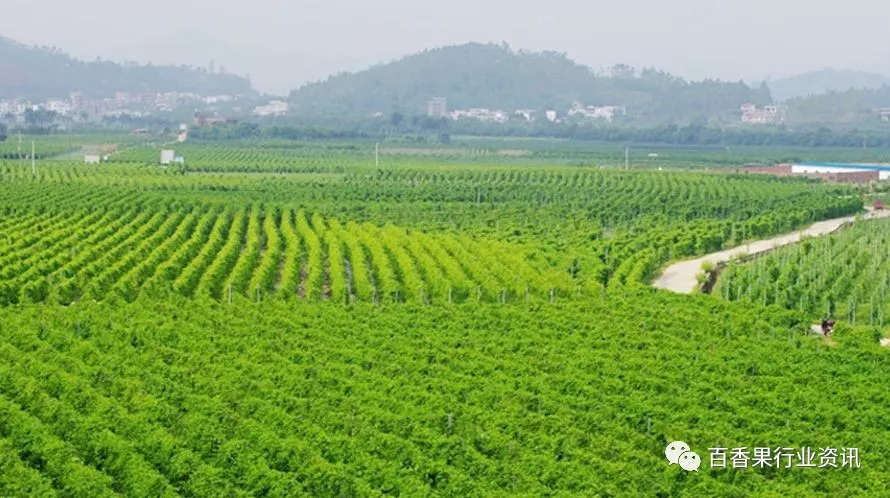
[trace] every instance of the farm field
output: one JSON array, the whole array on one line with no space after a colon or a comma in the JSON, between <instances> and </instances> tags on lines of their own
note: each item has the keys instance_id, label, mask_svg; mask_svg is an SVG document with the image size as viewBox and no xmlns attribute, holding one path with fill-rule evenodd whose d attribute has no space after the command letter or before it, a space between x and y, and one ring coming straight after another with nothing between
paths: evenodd
<instances>
[{"instance_id":1,"label":"farm field","mask_svg":"<svg viewBox=\"0 0 890 498\"><path fill-rule=\"evenodd\" d=\"M432 162L441 168L453 164L540 166L544 164L580 167L624 168L626 157L633 167L683 169L710 169L733 168L748 164L771 164L806 161L851 162L886 162L886 150L876 149L778 147L687 147L664 145L634 145L629 147L627 157L623 145L612 143L578 142L554 139L546 140L517 140L476 137L455 137L450 144L428 144L396 141L379 143L381 164L389 168L414 168L420 163ZM293 172L306 171L341 171L348 169L373 167L375 163L375 140L368 139L342 142L299 142L279 140L192 143L171 145L186 161L190 168L199 171ZM158 147L133 145L111 158L116 162L157 164Z\"/></svg>"},{"instance_id":2,"label":"farm field","mask_svg":"<svg viewBox=\"0 0 890 498\"><path fill-rule=\"evenodd\" d=\"M776 252L773 266L742 265L726 270L714 295L674 295L648 286L664 265L863 210L862 190L806 180L651 168L617 169L574 163L569 145L562 160L523 156L394 154L375 168L368 143L278 142L253 146L241 143L177 145L186 167L157 167L158 147L130 145L99 166L59 158L38 160L36 176L21 160L0 161L0 492L0 496L717 496L887 496L888 350L879 346L884 316L860 307L887 294L856 294L860 282L882 277L883 225L858 224L848 231ZM674 440L687 441L706 459L707 447L859 447L863 464L858 468L680 470L664 461L664 446ZM797 275L834 271L855 284L834 290L815 278L791 280L811 301L771 299L771 277L798 265ZM831 342L807 333L828 292L841 321ZM857 302L855 322L842 303Z\"/></svg>"},{"instance_id":3,"label":"farm field","mask_svg":"<svg viewBox=\"0 0 890 498\"><path fill-rule=\"evenodd\" d=\"M35 150L35 156L39 159L55 159L69 155L77 158L78 162L82 162L83 156L80 150L84 147L89 149L103 150L117 148L122 150L133 146L140 145L152 139L151 137L101 133L77 135L64 134L54 135L24 135L20 137L16 135L9 136L7 140L0 142L0 160L13 161L30 161L32 142Z\"/></svg>"},{"instance_id":4,"label":"farm field","mask_svg":"<svg viewBox=\"0 0 890 498\"><path fill-rule=\"evenodd\" d=\"M851 214L861 208L861 200L850 194L849 188L765 177L749 178L644 171L497 169L362 171L340 175L179 174L153 167L111 164L100 169L65 163L43 165L35 178L27 166L0 163L0 178L7 180L0 199L9 209L3 273L22 277L4 282L4 303L45 300L69 303L81 296L106 294L111 288L131 301L142 288L167 289L189 269L189 279L216 278L220 281L173 285L188 296L208 286L210 296L240 294L258 299L270 295L352 299L443 299L527 299L533 296L595 295L603 285L644 284L664 262L732 246L744 240L787 231L819 219Z\"/></svg>"},{"instance_id":5,"label":"farm field","mask_svg":"<svg viewBox=\"0 0 890 498\"><path fill-rule=\"evenodd\" d=\"M838 316L851 323L860 323L883 327L890 307L888 259L888 239L890 235L890 223L884 219L859 222L828 237L807 240L793 247L783 248L748 263L730 265L722 274L714 293L724 299L759 303L803 311L813 316Z\"/></svg>"},{"instance_id":6,"label":"farm field","mask_svg":"<svg viewBox=\"0 0 890 498\"><path fill-rule=\"evenodd\" d=\"M890 381L885 352L852 334L838 334L842 345L832 348L804 335L805 324L795 312L764 312L700 297L673 296L645 289L635 293L614 293L602 300L537 305L497 304L441 306L255 303L217 304L174 298L66 307L22 306L0 310L3 338L0 368L0 489L12 496L374 496L595 495L626 496L881 495L887 492L881 458L890 451L886 437L886 382ZM664 442L681 438L699 446L860 446L861 469L705 470L687 475L663 461ZM677 314L689 324L678 328Z\"/></svg>"}]
</instances>

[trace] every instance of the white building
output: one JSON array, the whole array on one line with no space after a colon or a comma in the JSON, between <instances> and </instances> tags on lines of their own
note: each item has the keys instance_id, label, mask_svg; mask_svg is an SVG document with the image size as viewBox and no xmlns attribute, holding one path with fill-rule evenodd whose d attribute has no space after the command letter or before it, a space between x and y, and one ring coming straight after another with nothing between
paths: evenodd
<instances>
[{"instance_id":1,"label":"white building","mask_svg":"<svg viewBox=\"0 0 890 498\"><path fill-rule=\"evenodd\" d=\"M96 154L88 154L84 156L84 164L100 164L101 160L101 159L100 155Z\"/></svg>"},{"instance_id":2,"label":"white building","mask_svg":"<svg viewBox=\"0 0 890 498\"><path fill-rule=\"evenodd\" d=\"M455 120L464 119L474 119L485 122L498 122L502 123L508 121L508 116L506 112L499 110L492 110L485 108L472 108L468 110L460 110L452 111L448 116Z\"/></svg>"},{"instance_id":3,"label":"white building","mask_svg":"<svg viewBox=\"0 0 890 498\"><path fill-rule=\"evenodd\" d=\"M437 97L427 102L427 116L436 117L445 117L448 115L447 104L447 99L443 97Z\"/></svg>"},{"instance_id":4,"label":"white building","mask_svg":"<svg viewBox=\"0 0 890 498\"><path fill-rule=\"evenodd\" d=\"M626 108L623 106L610 105L602 106L586 106L579 102L574 102L572 108L568 111L568 115L571 116L579 115L588 119L600 119L611 123L613 120L615 115L619 114L623 115L626 114Z\"/></svg>"},{"instance_id":5,"label":"white building","mask_svg":"<svg viewBox=\"0 0 890 498\"><path fill-rule=\"evenodd\" d=\"M235 100L235 97L231 95L218 95L216 96L208 96L203 98L204 103L211 104L219 103L224 102L230 102Z\"/></svg>"},{"instance_id":6,"label":"white building","mask_svg":"<svg viewBox=\"0 0 890 498\"><path fill-rule=\"evenodd\" d=\"M137 99L132 95L125 92L115 92L115 105L121 107L135 101Z\"/></svg>"},{"instance_id":7,"label":"white building","mask_svg":"<svg viewBox=\"0 0 890 498\"><path fill-rule=\"evenodd\" d=\"M556 122L557 120L557 112L554 110L547 110L546 113L546 117L548 121L552 122Z\"/></svg>"},{"instance_id":8,"label":"white building","mask_svg":"<svg viewBox=\"0 0 890 498\"><path fill-rule=\"evenodd\" d=\"M175 154L174 150L161 150L160 165L168 165L172 163L175 159Z\"/></svg>"},{"instance_id":9,"label":"white building","mask_svg":"<svg viewBox=\"0 0 890 498\"><path fill-rule=\"evenodd\" d=\"M180 97L178 93L172 92L167 92L169 93L158 94L155 101L155 109L163 111L171 111L178 107Z\"/></svg>"},{"instance_id":10,"label":"white building","mask_svg":"<svg viewBox=\"0 0 890 498\"><path fill-rule=\"evenodd\" d=\"M741 122L749 124L779 124L785 121L786 110L784 106L768 105L758 109L755 104L747 103L740 106L741 114Z\"/></svg>"},{"instance_id":11,"label":"white building","mask_svg":"<svg viewBox=\"0 0 890 498\"><path fill-rule=\"evenodd\" d=\"M87 100L82 92L70 92L70 99L72 107L75 111L85 110L87 104Z\"/></svg>"},{"instance_id":12,"label":"white building","mask_svg":"<svg viewBox=\"0 0 890 498\"><path fill-rule=\"evenodd\" d=\"M102 116L109 117L132 117L136 118L141 117L147 115L147 114L140 111L126 110L103 110L101 113Z\"/></svg>"},{"instance_id":13,"label":"white building","mask_svg":"<svg viewBox=\"0 0 890 498\"><path fill-rule=\"evenodd\" d=\"M45 110L56 113L60 115L67 115L71 113L73 109L72 105L69 102L61 100L49 100L44 105Z\"/></svg>"},{"instance_id":14,"label":"white building","mask_svg":"<svg viewBox=\"0 0 890 498\"><path fill-rule=\"evenodd\" d=\"M253 114L259 116L272 116L285 115L289 109L289 103L285 101L275 100L263 106L258 106L253 110Z\"/></svg>"}]
</instances>

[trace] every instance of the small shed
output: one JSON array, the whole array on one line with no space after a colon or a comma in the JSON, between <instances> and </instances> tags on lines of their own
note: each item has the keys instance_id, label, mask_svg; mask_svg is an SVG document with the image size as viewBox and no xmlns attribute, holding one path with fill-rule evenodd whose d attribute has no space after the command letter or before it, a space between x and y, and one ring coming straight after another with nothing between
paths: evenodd
<instances>
[{"instance_id":1,"label":"small shed","mask_svg":"<svg viewBox=\"0 0 890 498\"><path fill-rule=\"evenodd\" d=\"M101 162L101 156L97 154L86 154L84 157L84 164L100 164Z\"/></svg>"},{"instance_id":2,"label":"small shed","mask_svg":"<svg viewBox=\"0 0 890 498\"><path fill-rule=\"evenodd\" d=\"M162 165L167 165L171 164L174 160L176 156L174 150L161 150L160 163Z\"/></svg>"}]
</instances>

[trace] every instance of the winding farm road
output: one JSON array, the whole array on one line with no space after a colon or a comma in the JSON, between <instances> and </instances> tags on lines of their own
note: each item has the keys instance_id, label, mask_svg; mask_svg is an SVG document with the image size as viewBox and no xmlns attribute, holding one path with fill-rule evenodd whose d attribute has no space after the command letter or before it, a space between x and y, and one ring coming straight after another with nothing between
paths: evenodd
<instances>
[{"instance_id":1,"label":"winding farm road","mask_svg":"<svg viewBox=\"0 0 890 498\"><path fill-rule=\"evenodd\" d=\"M744 255L752 255L765 252L774 248L798 242L805 236L819 236L827 234L839 229L842 225L855 220L856 215L817 222L805 229L768 239L753 242L734 248L713 253L695 259L677 262L668 266L652 285L657 288L685 294L692 293L698 284L696 277L702 270L702 264L707 261L716 264L730 260L733 256ZM890 216L890 209L881 211L870 211L863 215L862 219L876 219Z\"/></svg>"}]
</instances>

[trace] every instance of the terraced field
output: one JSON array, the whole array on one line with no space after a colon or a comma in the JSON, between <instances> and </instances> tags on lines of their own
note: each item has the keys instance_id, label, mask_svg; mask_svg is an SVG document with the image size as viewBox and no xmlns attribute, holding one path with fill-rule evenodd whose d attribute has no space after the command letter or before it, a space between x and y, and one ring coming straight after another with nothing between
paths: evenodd
<instances>
[{"instance_id":1,"label":"terraced field","mask_svg":"<svg viewBox=\"0 0 890 498\"><path fill-rule=\"evenodd\" d=\"M546 262L532 260L518 247L503 243L477 241L467 237L412 232L392 226L379 227L368 224L346 223L298 210L251 206L243 208L161 209L108 208L64 214L17 215L5 219L0 247L0 304L51 301L66 304L85 299L101 300L113 295L132 301L143 291L174 291L183 295L231 299L235 294L255 300L274 298L349 302L415 302L514 301L570 295L575 289L570 275L547 268Z\"/></svg>"}]
</instances>

